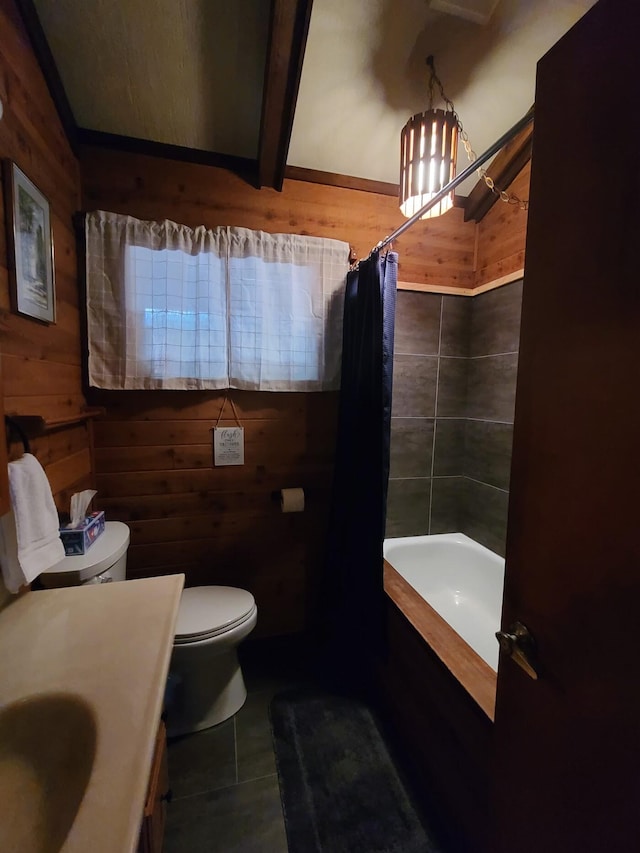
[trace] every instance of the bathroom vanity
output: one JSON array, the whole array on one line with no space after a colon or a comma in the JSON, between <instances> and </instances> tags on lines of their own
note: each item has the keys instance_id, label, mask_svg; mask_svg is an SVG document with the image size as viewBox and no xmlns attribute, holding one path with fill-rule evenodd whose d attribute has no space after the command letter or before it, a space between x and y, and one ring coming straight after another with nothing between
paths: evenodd
<instances>
[{"instance_id":1,"label":"bathroom vanity","mask_svg":"<svg viewBox=\"0 0 640 853\"><path fill-rule=\"evenodd\" d=\"M0 850L18 849L27 853L44 849L62 853L135 853L136 849L149 853L161 849L167 779L164 726L159 722L183 581L183 574L124 582L30 592L12 598L0 613Z\"/></svg>"},{"instance_id":2,"label":"bathroom vanity","mask_svg":"<svg viewBox=\"0 0 640 853\"><path fill-rule=\"evenodd\" d=\"M139 839L138 853L161 853L163 844L164 831L166 819L166 804L170 801L171 795L169 787L169 781L167 755L166 728L162 720L158 728L149 778L149 782Z\"/></svg>"}]
</instances>

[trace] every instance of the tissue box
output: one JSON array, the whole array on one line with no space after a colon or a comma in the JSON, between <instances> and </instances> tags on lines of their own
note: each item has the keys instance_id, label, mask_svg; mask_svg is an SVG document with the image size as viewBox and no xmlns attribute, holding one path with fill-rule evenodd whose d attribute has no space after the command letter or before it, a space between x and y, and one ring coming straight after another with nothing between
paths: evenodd
<instances>
[{"instance_id":1,"label":"tissue box","mask_svg":"<svg viewBox=\"0 0 640 853\"><path fill-rule=\"evenodd\" d=\"M59 531L65 550L66 556L83 555L103 532L105 528L105 522L104 511L100 511L92 513L84 519L82 523L72 528L64 528Z\"/></svg>"}]
</instances>

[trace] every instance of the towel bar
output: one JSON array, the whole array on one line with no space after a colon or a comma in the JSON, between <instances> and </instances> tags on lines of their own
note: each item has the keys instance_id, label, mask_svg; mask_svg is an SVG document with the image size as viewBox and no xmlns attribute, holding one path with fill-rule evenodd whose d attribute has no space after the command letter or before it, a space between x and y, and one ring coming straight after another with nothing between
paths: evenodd
<instances>
[{"instance_id":1,"label":"towel bar","mask_svg":"<svg viewBox=\"0 0 640 853\"><path fill-rule=\"evenodd\" d=\"M5 425L7 437L7 445L18 440L22 442L25 453L30 453L30 446L28 438L21 426L12 418L6 415L5 416Z\"/></svg>"}]
</instances>

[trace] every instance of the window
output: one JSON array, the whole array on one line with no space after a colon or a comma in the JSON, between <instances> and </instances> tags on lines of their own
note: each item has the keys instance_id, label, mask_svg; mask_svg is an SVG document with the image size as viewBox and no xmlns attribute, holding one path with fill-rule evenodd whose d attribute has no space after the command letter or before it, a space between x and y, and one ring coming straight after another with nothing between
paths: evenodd
<instances>
[{"instance_id":1,"label":"window","mask_svg":"<svg viewBox=\"0 0 640 853\"><path fill-rule=\"evenodd\" d=\"M127 316L133 318L127 333L137 372L141 371L148 379L162 382L166 380L195 379L227 383L227 323L225 269L222 259L211 253L201 253L195 256L176 249L153 249L136 245L127 245L125 251L125 293Z\"/></svg>"},{"instance_id":2,"label":"window","mask_svg":"<svg viewBox=\"0 0 640 853\"><path fill-rule=\"evenodd\" d=\"M90 384L103 388L165 388L283 390L329 390L339 387L342 309L349 248L345 242L296 235L270 234L238 228L192 229L169 222L142 222L129 217L99 211L86 216L87 274L87 302Z\"/></svg>"}]
</instances>

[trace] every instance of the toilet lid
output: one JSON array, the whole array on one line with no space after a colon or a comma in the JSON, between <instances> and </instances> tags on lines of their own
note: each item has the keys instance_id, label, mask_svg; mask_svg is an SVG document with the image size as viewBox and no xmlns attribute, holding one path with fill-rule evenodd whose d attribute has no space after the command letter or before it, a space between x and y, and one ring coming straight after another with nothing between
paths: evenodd
<instances>
[{"instance_id":1,"label":"toilet lid","mask_svg":"<svg viewBox=\"0 0 640 853\"><path fill-rule=\"evenodd\" d=\"M183 591L178 612L175 636L181 640L194 639L233 628L237 624L247 618L255 607L255 600L251 593L242 589L220 586L189 587Z\"/></svg>"}]
</instances>

